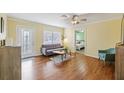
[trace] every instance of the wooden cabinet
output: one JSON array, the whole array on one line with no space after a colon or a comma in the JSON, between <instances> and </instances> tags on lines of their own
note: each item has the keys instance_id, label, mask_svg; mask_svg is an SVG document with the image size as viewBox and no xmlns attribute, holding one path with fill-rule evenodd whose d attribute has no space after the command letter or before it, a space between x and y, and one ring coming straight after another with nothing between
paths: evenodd
<instances>
[{"instance_id":1,"label":"wooden cabinet","mask_svg":"<svg viewBox=\"0 0 124 93\"><path fill-rule=\"evenodd\" d=\"M115 68L115 79L120 80L124 80L124 45L117 45L116 48L116 55Z\"/></svg>"},{"instance_id":2,"label":"wooden cabinet","mask_svg":"<svg viewBox=\"0 0 124 93\"><path fill-rule=\"evenodd\" d=\"M0 80L20 80L21 78L21 48L19 47L10 47L4 46L6 47L0 47Z\"/></svg>"}]
</instances>

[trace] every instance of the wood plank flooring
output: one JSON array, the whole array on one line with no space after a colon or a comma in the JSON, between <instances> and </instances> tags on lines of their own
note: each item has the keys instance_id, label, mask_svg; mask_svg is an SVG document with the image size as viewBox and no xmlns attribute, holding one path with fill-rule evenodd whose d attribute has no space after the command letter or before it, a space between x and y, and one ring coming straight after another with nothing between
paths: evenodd
<instances>
[{"instance_id":1,"label":"wood plank flooring","mask_svg":"<svg viewBox=\"0 0 124 93\"><path fill-rule=\"evenodd\" d=\"M103 62L101 62L97 59L80 54L78 54L70 60L68 61L55 64L54 62L50 60L50 57L38 56L39 57L30 58L22 60L22 79L25 80L114 80L115 78L115 69L114 64L108 64L108 62L105 66Z\"/></svg>"}]
</instances>

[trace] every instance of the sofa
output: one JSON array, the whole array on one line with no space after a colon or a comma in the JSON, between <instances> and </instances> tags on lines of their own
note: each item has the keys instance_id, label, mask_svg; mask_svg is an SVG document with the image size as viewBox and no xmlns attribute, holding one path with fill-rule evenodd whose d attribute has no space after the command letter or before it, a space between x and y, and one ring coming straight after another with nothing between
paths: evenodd
<instances>
[{"instance_id":1,"label":"sofa","mask_svg":"<svg viewBox=\"0 0 124 93\"><path fill-rule=\"evenodd\" d=\"M42 45L41 48L41 53L46 56L52 55L56 54L52 52L55 51L64 50L64 47L60 44L44 44L46 45Z\"/></svg>"}]
</instances>

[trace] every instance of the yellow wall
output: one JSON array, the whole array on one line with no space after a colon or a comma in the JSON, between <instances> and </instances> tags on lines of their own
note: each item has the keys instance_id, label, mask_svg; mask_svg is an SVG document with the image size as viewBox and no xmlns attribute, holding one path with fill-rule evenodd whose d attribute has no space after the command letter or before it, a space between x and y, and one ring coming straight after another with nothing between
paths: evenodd
<instances>
[{"instance_id":1,"label":"yellow wall","mask_svg":"<svg viewBox=\"0 0 124 93\"><path fill-rule=\"evenodd\" d=\"M86 44L87 42L86 50L86 54L90 56L97 57L98 57L98 51L99 49L103 49L112 48L116 46L114 45L118 42L120 42L120 36L121 30L120 28L121 24L121 20L119 19L115 19L117 20L112 20L96 23L87 25L86 27L87 29L87 39Z\"/></svg>"},{"instance_id":2,"label":"yellow wall","mask_svg":"<svg viewBox=\"0 0 124 93\"><path fill-rule=\"evenodd\" d=\"M86 55L98 58L98 50L101 49L113 48L117 42L120 42L121 26L121 19L115 19L111 20L105 20L100 22L88 24L83 26L82 24L82 28L85 32L85 42L86 40L85 44L86 48L85 49L85 53ZM71 49L73 51L75 51L75 43L74 45L75 39L75 35L74 37L75 32L73 31L76 31L72 28L73 29L65 29L65 36L67 39L68 43L66 43L66 46L70 47L68 48Z\"/></svg>"},{"instance_id":3,"label":"yellow wall","mask_svg":"<svg viewBox=\"0 0 124 93\"><path fill-rule=\"evenodd\" d=\"M84 31L86 31L86 47L85 51L86 55L92 56L94 57L98 57L98 50L100 49L104 49L112 47L115 47L115 44L120 41L120 24L121 20L120 19L116 19L114 20L110 20L102 22L94 23L87 25L85 25ZM16 42L16 26L21 25L19 26L29 27L35 30L34 37L35 37L34 44L34 49L36 52L40 51L40 48L42 44L42 39L43 31L60 31L63 36L63 32L65 37L66 37L65 47L66 46L73 51L75 51L75 34L74 29L65 29L57 27L41 24L33 22L23 20L12 18L8 18L7 23L8 28L7 38L8 40L12 38L14 41L15 44Z\"/></svg>"},{"instance_id":4,"label":"yellow wall","mask_svg":"<svg viewBox=\"0 0 124 93\"><path fill-rule=\"evenodd\" d=\"M9 40L12 39L14 43L15 46L16 44L16 39L17 41L16 36L16 27L18 26L22 26L28 28L26 27L34 29L35 33L34 31L34 49L36 53L36 54L40 53L40 48L42 44L43 37L42 34L43 36L43 31L60 31L62 34L63 36L64 30L65 29L57 27L43 24L32 22L24 20L12 18L8 18L7 23L7 30L8 28L7 37L7 41L9 44Z\"/></svg>"},{"instance_id":5,"label":"yellow wall","mask_svg":"<svg viewBox=\"0 0 124 93\"><path fill-rule=\"evenodd\" d=\"M75 50L75 30L70 28L67 29L66 28L64 33L65 37L65 42L64 40L65 47L66 47L72 51L74 52Z\"/></svg>"},{"instance_id":6,"label":"yellow wall","mask_svg":"<svg viewBox=\"0 0 124 93\"><path fill-rule=\"evenodd\" d=\"M66 28L64 34L66 38L65 42L66 40L65 45L65 46L73 52L77 51L76 50L75 45L75 37L76 39L75 35L75 31L76 31L78 30L75 28ZM86 31L85 28L81 28L83 29L78 29L80 31L81 30ZM86 40L85 31L84 33L84 40Z\"/></svg>"}]
</instances>

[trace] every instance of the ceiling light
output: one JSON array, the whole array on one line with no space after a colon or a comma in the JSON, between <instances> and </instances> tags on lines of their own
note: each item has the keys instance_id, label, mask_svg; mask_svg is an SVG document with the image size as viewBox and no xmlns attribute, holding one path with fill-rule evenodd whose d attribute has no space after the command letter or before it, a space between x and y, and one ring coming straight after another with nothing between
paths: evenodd
<instances>
[{"instance_id":1,"label":"ceiling light","mask_svg":"<svg viewBox=\"0 0 124 93\"><path fill-rule=\"evenodd\" d=\"M81 23L80 22L76 20L72 20L71 23L74 25Z\"/></svg>"}]
</instances>

